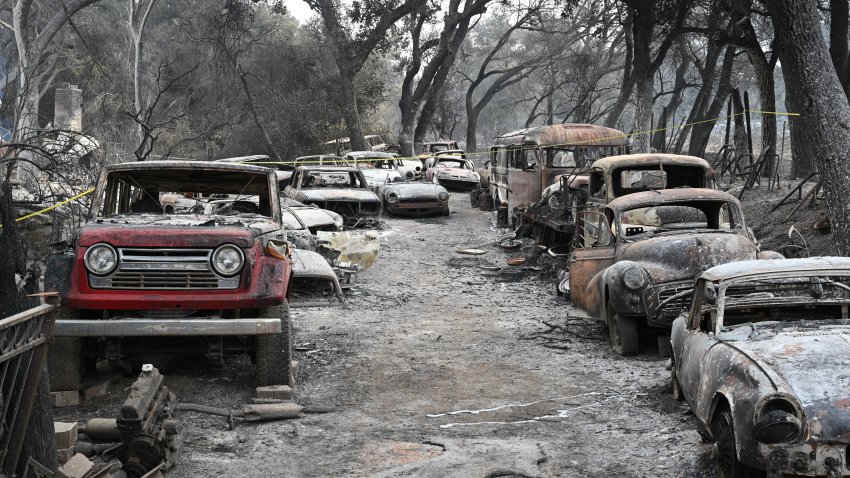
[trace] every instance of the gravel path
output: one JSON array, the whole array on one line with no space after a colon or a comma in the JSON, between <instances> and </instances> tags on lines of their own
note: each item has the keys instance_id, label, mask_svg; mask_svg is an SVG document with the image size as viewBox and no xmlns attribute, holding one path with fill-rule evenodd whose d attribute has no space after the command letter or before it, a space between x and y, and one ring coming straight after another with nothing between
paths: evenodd
<instances>
[{"instance_id":1,"label":"gravel path","mask_svg":"<svg viewBox=\"0 0 850 478\"><path fill-rule=\"evenodd\" d=\"M167 475L174 477L260 476L419 476L710 477L709 447L700 441L695 418L670 397L669 374L663 368L665 360L651 353L627 359L614 356L595 323L569 318L570 306L554 294L553 280L542 280L535 272L509 279L479 267L488 264L504 265L508 255L488 245L483 256L463 256L453 251L460 246L479 245L493 240L502 232L492 227L492 215L469 208L466 194L454 194L451 217L419 220L389 219L377 264L360 276L360 283L347 309L339 307L293 309L299 371L296 393L298 403L332 406L337 412L283 422L240 425L228 432L223 418L186 414L187 445L180 465ZM167 383L182 401L229 407L251 400L250 364L236 360L222 373L186 362L165 370ZM76 408L57 410L57 421L114 415L132 379L126 378L107 396Z\"/></svg>"}]
</instances>

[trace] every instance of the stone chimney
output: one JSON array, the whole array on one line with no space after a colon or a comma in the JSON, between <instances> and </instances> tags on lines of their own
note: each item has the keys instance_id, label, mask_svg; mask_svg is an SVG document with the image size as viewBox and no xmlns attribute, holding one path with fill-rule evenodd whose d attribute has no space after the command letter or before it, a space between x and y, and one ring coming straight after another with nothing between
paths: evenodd
<instances>
[{"instance_id":1,"label":"stone chimney","mask_svg":"<svg viewBox=\"0 0 850 478\"><path fill-rule=\"evenodd\" d=\"M75 85L64 83L57 86L55 93L54 128L78 132L82 132L82 91Z\"/></svg>"}]
</instances>

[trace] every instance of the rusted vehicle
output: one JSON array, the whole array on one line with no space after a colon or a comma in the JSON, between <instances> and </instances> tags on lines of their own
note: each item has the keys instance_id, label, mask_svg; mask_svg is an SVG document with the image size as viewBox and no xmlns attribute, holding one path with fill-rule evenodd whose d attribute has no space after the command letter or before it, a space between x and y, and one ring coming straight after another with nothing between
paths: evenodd
<instances>
[{"instance_id":1,"label":"rusted vehicle","mask_svg":"<svg viewBox=\"0 0 850 478\"><path fill-rule=\"evenodd\" d=\"M215 365L223 366L226 353L250 353L256 364L256 382L264 384L288 384L290 380L291 337L287 296L291 272L286 232L282 225L277 179L271 169L239 164L192 161L145 161L108 166L101 172L87 219L72 247L49 258L45 289L58 291L62 305L56 327L50 366L53 390L68 390L79 388L83 370L93 370L96 360L104 358L114 365L136 365L139 358L160 360L164 356L203 354ZM161 195L176 192L207 198L236 195L233 214L167 213L160 201ZM254 196L257 202L241 199Z\"/></svg>"},{"instance_id":2,"label":"rusted vehicle","mask_svg":"<svg viewBox=\"0 0 850 478\"><path fill-rule=\"evenodd\" d=\"M303 203L313 205L340 214L343 218L345 226L353 227L375 225L380 218L381 210L381 202L375 193L369 189L367 180L360 169L349 167L319 166L300 166L295 170L290 183L283 192L285 196Z\"/></svg>"},{"instance_id":3,"label":"rusted vehicle","mask_svg":"<svg viewBox=\"0 0 850 478\"><path fill-rule=\"evenodd\" d=\"M443 150L432 153L428 155L420 155L423 167L426 172L428 168L433 167L439 157L451 157L456 158L467 159L466 153L462 150L456 149L451 150Z\"/></svg>"},{"instance_id":4,"label":"rusted vehicle","mask_svg":"<svg viewBox=\"0 0 850 478\"><path fill-rule=\"evenodd\" d=\"M420 180L422 176L422 165L420 161L416 160L406 160L400 159L398 153L382 152L374 152L367 151L363 152L351 152L345 155L344 159L353 166L360 168L370 168L390 170L396 170L406 180Z\"/></svg>"},{"instance_id":5,"label":"rusted vehicle","mask_svg":"<svg viewBox=\"0 0 850 478\"><path fill-rule=\"evenodd\" d=\"M640 192L614 199L601 211L588 210L579 212L573 250L569 260L569 295L573 305L595 318L606 322L613 348L623 356L639 353L639 333L644 332L666 333L673 321L687 306L686 299L677 294L690 288L696 275L716 265L740 260L780 258L780 254L770 251L762 252L746 225L740 204L733 196L721 191L694 188Z\"/></svg>"},{"instance_id":6,"label":"rusted vehicle","mask_svg":"<svg viewBox=\"0 0 850 478\"><path fill-rule=\"evenodd\" d=\"M437 184L422 182L394 182L385 184L379 188L379 195L383 203L384 211L394 216L415 216L438 215L446 216L451 215L448 202L449 194L445 187Z\"/></svg>"},{"instance_id":7,"label":"rusted vehicle","mask_svg":"<svg viewBox=\"0 0 850 478\"><path fill-rule=\"evenodd\" d=\"M474 164L470 161L459 155L441 155L435 158L434 163L426 171L426 181L438 184L450 190L463 190L468 191L477 187L480 182L480 175L476 172Z\"/></svg>"},{"instance_id":8,"label":"rusted vehicle","mask_svg":"<svg viewBox=\"0 0 850 478\"><path fill-rule=\"evenodd\" d=\"M596 160L590 167L588 173L556 175L554 184L544 189L539 201L528 206L522 220L533 225L537 242L548 247L560 244L569 244L572 240L574 220L579 209L584 208L601 209L612 200L623 195L649 190L682 188L714 188L713 172L707 160L693 156L650 153L612 156Z\"/></svg>"},{"instance_id":9,"label":"rusted vehicle","mask_svg":"<svg viewBox=\"0 0 850 478\"><path fill-rule=\"evenodd\" d=\"M776 261L746 261L714 267L701 274L695 282L690 310L675 320L672 332L673 357L670 365L676 399L685 399L696 416L705 426L714 444L715 465L718 477L754 476L753 469L764 470L771 476L850 476L850 406L850 378L847 373L850 362L850 258L819 257Z\"/></svg>"},{"instance_id":10,"label":"rusted vehicle","mask_svg":"<svg viewBox=\"0 0 850 478\"><path fill-rule=\"evenodd\" d=\"M421 154L428 155L439 152L451 150L458 150L460 149L457 141L443 139L423 143L421 149Z\"/></svg>"},{"instance_id":11,"label":"rusted vehicle","mask_svg":"<svg viewBox=\"0 0 850 478\"><path fill-rule=\"evenodd\" d=\"M559 176L586 172L588 167L599 158L627 153L629 141L625 133L614 129L585 124L558 124L524 129L506 133L496 138L490 154L490 189L495 210L500 211L500 223L513 223L512 212L517 208L523 208L540 200L543 190L552 185Z\"/></svg>"}]
</instances>

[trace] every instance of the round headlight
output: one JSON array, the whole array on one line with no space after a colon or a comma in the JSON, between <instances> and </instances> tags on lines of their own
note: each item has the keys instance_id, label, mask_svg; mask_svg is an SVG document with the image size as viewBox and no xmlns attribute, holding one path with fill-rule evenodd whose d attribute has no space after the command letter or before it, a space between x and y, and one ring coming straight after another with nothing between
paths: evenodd
<instances>
[{"instance_id":1,"label":"round headlight","mask_svg":"<svg viewBox=\"0 0 850 478\"><path fill-rule=\"evenodd\" d=\"M415 175L414 174L412 171L407 171L406 173L406 177L411 178Z\"/></svg>"},{"instance_id":2,"label":"round headlight","mask_svg":"<svg viewBox=\"0 0 850 478\"><path fill-rule=\"evenodd\" d=\"M647 281L646 273L639 267L634 265L628 267L623 274L623 283L630 289L635 290L639 289L645 285Z\"/></svg>"},{"instance_id":3,"label":"round headlight","mask_svg":"<svg viewBox=\"0 0 850 478\"><path fill-rule=\"evenodd\" d=\"M386 198L389 203L396 203L398 200L399 199L397 193L393 192L389 192L391 193L387 194Z\"/></svg>"},{"instance_id":4,"label":"round headlight","mask_svg":"<svg viewBox=\"0 0 850 478\"><path fill-rule=\"evenodd\" d=\"M240 271L244 263L244 255L241 249L234 245L230 244L225 244L216 249L213 254L211 260L212 266L217 273L223 276L230 276L234 275Z\"/></svg>"},{"instance_id":5,"label":"round headlight","mask_svg":"<svg viewBox=\"0 0 850 478\"><path fill-rule=\"evenodd\" d=\"M756 440L765 444L773 444L791 441L798 436L802 428L802 418L798 409L789 401L782 398L772 398L763 403L759 409L753 429L753 435Z\"/></svg>"},{"instance_id":6,"label":"round headlight","mask_svg":"<svg viewBox=\"0 0 850 478\"><path fill-rule=\"evenodd\" d=\"M111 273L117 267L118 257L116 250L111 245L104 243L98 243L88 248L84 257L84 263L87 269L92 273L98 275L105 275Z\"/></svg>"},{"instance_id":7,"label":"round headlight","mask_svg":"<svg viewBox=\"0 0 850 478\"><path fill-rule=\"evenodd\" d=\"M449 198L449 194L446 192L440 192L438 196L439 200L442 201L447 201Z\"/></svg>"}]
</instances>

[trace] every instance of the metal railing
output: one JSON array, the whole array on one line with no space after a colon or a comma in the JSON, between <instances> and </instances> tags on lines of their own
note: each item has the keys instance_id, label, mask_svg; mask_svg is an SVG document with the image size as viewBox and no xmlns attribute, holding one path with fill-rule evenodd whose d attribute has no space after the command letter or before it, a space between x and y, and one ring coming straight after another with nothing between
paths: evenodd
<instances>
[{"instance_id":1,"label":"metal railing","mask_svg":"<svg viewBox=\"0 0 850 478\"><path fill-rule=\"evenodd\" d=\"M12 476L18 463L41 379L48 350L48 344L56 318L56 305L41 305L0 320L0 476Z\"/></svg>"}]
</instances>

